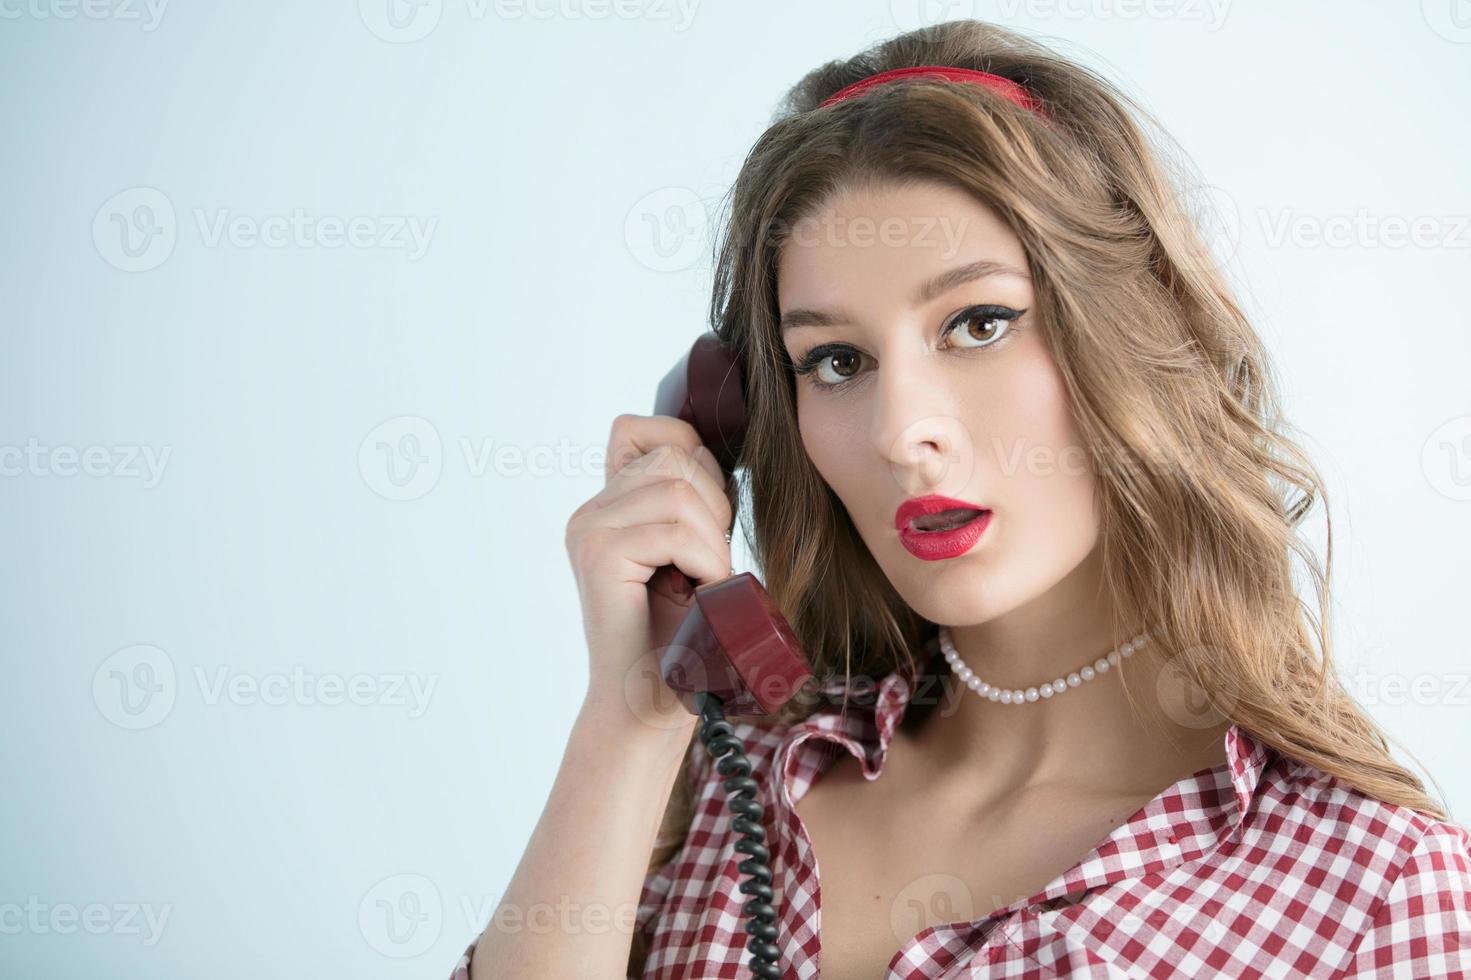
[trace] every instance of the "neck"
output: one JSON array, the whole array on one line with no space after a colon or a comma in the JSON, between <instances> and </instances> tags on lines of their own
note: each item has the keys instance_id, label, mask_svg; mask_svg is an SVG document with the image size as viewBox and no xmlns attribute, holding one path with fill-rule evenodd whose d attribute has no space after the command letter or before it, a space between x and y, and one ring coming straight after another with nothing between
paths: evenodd
<instances>
[{"instance_id":1,"label":"neck","mask_svg":"<svg viewBox=\"0 0 1471 980\"><path fill-rule=\"evenodd\" d=\"M1106 792L1143 791L1196 770L1190 761L1210 757L1229 723L1219 716L1192 716L1162 702L1175 678L1157 639L1151 639L1115 667L1049 698L1013 704L989 701L951 674L934 709L911 739L930 778L946 784L983 779L992 792L1012 792L1030 786L1063 785ZM1101 594L1097 550L1046 595L982 624L949 626L950 640L961 660L984 682L1001 689L1040 687L1113 653L1152 625L1119 621ZM1127 676L1132 699L1122 683Z\"/></svg>"}]
</instances>

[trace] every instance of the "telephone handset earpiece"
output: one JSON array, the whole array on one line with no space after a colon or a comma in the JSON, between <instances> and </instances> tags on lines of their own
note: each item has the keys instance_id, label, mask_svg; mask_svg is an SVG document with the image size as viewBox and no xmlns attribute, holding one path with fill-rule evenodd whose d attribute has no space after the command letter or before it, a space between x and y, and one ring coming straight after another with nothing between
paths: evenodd
<instances>
[{"instance_id":1,"label":"telephone handset earpiece","mask_svg":"<svg viewBox=\"0 0 1471 980\"><path fill-rule=\"evenodd\" d=\"M725 715L774 715L812 675L791 627L762 585L748 572L697 587L675 566L667 565L657 569L648 587L687 599L693 591L693 604L660 657L661 675L686 708L701 719L698 734L723 778L734 828L742 834L734 848L748 856L738 868L750 877L738 887L751 898L744 905L750 970L762 980L780 980L777 919L761 805L755 798L759 788L743 746ZM693 426L729 480L739 458L747 421L739 356L711 333L704 333L667 374L658 387L654 413L680 418Z\"/></svg>"},{"instance_id":2,"label":"telephone handset earpiece","mask_svg":"<svg viewBox=\"0 0 1471 980\"><path fill-rule=\"evenodd\" d=\"M725 713L737 715L774 715L812 675L789 623L757 579L746 572L693 589L694 605L661 656L661 672L691 714L700 714L694 695L702 691L720 697ZM746 416L739 357L708 331L701 336L660 382L654 408L655 414L677 417L692 425L729 480L739 459L745 430ZM693 585L674 565L658 569L650 585L688 597Z\"/></svg>"}]
</instances>

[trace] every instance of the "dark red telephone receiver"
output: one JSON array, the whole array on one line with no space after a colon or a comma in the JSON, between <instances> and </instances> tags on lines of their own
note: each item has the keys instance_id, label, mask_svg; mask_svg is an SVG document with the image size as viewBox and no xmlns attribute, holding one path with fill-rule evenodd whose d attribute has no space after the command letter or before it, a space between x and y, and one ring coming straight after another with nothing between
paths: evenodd
<instances>
[{"instance_id":1,"label":"dark red telephone receiver","mask_svg":"<svg viewBox=\"0 0 1471 980\"><path fill-rule=\"evenodd\" d=\"M694 604L660 659L664 679L692 714L699 714L695 694L704 691L719 697L727 715L774 715L812 675L790 625L759 581L747 572L694 589ZM729 479L740 455L746 418L739 358L711 332L702 334L658 386L654 414L677 417L692 425ZM672 565L657 570L677 593L688 595L692 587L689 578Z\"/></svg>"},{"instance_id":2,"label":"dark red telephone receiver","mask_svg":"<svg viewBox=\"0 0 1471 980\"><path fill-rule=\"evenodd\" d=\"M746 754L725 714L768 715L776 713L812 675L788 622L763 587L749 572L693 588L693 604L660 657L662 677L688 710L700 718L699 736L724 779L733 828L742 834L734 849L749 855L738 867L750 877L738 886L750 899L743 904L752 974L764 980L780 980L777 916L760 802L754 801L759 787ZM736 465L745 433L746 415L739 357L711 333L702 334L659 384L654 413L680 418L693 426L729 480ZM649 587L670 588L687 599L693 583L672 564L657 569Z\"/></svg>"}]
</instances>

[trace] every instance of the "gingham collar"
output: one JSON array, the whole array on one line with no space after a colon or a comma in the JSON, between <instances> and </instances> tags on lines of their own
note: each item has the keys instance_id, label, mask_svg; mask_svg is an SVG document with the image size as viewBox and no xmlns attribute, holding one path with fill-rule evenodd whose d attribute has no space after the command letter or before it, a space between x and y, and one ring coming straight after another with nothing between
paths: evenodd
<instances>
[{"instance_id":1,"label":"gingham collar","mask_svg":"<svg viewBox=\"0 0 1471 980\"><path fill-rule=\"evenodd\" d=\"M1241 840L1260 783L1273 755L1269 747L1235 723L1224 734L1227 765L1199 771L1165 789L1119 825L1082 860L1029 899L992 913L999 916L1023 904L1041 908L1065 895L1096 889L1116 881L1166 870ZM786 782L779 797L786 806L793 805L790 752L813 737L841 744L860 759L866 779L875 779L882 772L888 749L916 685L897 670L866 686L839 679L824 686L823 691L840 698L845 689L851 694L845 717L833 701L786 730L779 755L789 760L779 768Z\"/></svg>"}]
</instances>

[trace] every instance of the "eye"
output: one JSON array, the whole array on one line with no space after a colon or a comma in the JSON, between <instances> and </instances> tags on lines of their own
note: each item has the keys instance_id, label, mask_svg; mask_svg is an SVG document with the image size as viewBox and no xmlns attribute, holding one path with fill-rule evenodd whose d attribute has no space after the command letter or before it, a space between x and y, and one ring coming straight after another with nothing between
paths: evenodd
<instances>
[{"instance_id":1,"label":"eye","mask_svg":"<svg viewBox=\"0 0 1471 980\"><path fill-rule=\"evenodd\" d=\"M1011 322L1020 316L1023 311L1014 310L1009 308L985 305L965 309L948 323L943 333L947 337L953 335L961 340L955 346L962 349L991 346L1010 332Z\"/></svg>"},{"instance_id":2,"label":"eye","mask_svg":"<svg viewBox=\"0 0 1471 980\"><path fill-rule=\"evenodd\" d=\"M793 369L798 375L812 374L812 383L816 388L839 388L857 375L865 355L853 348L845 345L830 344L817 347L805 357L800 364L795 365Z\"/></svg>"},{"instance_id":3,"label":"eye","mask_svg":"<svg viewBox=\"0 0 1471 980\"><path fill-rule=\"evenodd\" d=\"M946 322L940 332L941 339L957 336L962 342L950 344L950 349L967 350L998 348L1005 345L1016 330L1011 325L1027 311L987 304L967 307ZM800 376L810 375L809 384L820 391L833 391L845 388L860 375L864 359L873 360L868 355L847 344L831 343L817 346L798 362L791 364L793 372Z\"/></svg>"}]
</instances>

